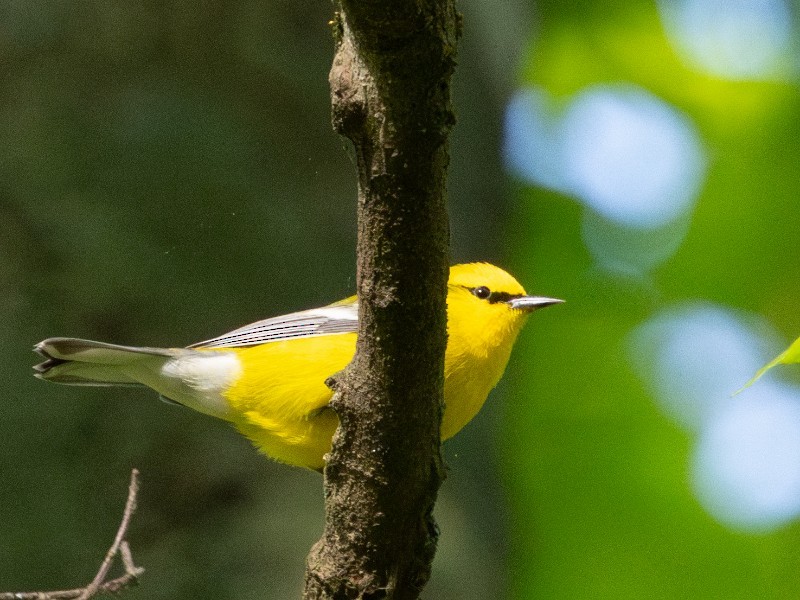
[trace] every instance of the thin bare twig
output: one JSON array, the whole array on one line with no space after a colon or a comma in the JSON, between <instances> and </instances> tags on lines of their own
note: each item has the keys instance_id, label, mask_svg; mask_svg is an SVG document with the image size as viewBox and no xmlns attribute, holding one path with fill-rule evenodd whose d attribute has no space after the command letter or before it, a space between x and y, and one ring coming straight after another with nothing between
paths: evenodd
<instances>
[{"instance_id":1,"label":"thin bare twig","mask_svg":"<svg viewBox=\"0 0 800 600\"><path fill-rule=\"evenodd\" d=\"M139 471L134 468L131 473L127 499L122 519L113 542L92 582L85 587L67 590L40 592L12 592L0 593L0 600L89 600L101 594L113 594L137 583L137 579L145 570L141 567L137 567L134 563L130 548L125 538L131 519L136 509L136 503L139 486ZM119 554L125 571L122 576L107 581L106 578L114 560Z\"/></svg>"}]
</instances>

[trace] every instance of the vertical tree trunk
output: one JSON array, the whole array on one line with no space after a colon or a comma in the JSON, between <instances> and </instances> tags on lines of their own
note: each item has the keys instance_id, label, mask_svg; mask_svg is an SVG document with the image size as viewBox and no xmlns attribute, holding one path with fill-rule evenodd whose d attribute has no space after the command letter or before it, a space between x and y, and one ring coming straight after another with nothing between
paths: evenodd
<instances>
[{"instance_id":1,"label":"vertical tree trunk","mask_svg":"<svg viewBox=\"0 0 800 600\"><path fill-rule=\"evenodd\" d=\"M443 391L449 232L446 208L446 178L449 132L454 122L450 101L450 87L460 23L453 0L336 0L336 51L330 76L334 128L354 143L359 171L357 281L360 320L357 350L353 363L328 383L336 392L332 404L341 419L325 472L326 520L324 533L308 557L304 599L415 599L428 580L438 535L431 512L444 474L439 449Z\"/></svg>"}]
</instances>

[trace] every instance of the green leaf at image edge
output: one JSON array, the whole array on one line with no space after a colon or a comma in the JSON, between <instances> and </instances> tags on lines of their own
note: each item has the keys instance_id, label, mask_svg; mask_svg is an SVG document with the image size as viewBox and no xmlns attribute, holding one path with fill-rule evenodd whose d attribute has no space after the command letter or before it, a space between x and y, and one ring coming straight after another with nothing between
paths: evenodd
<instances>
[{"instance_id":1,"label":"green leaf at image edge","mask_svg":"<svg viewBox=\"0 0 800 600\"><path fill-rule=\"evenodd\" d=\"M778 364L787 364L800 363L800 338L798 338L782 353L762 368L741 388L734 393L734 396L752 385L768 371Z\"/></svg>"}]
</instances>

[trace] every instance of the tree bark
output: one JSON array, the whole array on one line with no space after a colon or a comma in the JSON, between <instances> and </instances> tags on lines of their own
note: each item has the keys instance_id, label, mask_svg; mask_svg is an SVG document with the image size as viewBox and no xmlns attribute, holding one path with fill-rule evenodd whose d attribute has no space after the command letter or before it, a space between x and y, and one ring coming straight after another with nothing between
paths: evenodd
<instances>
[{"instance_id":1,"label":"tree bark","mask_svg":"<svg viewBox=\"0 0 800 600\"><path fill-rule=\"evenodd\" d=\"M337 0L334 24L336 48L330 78L334 129L354 143L358 173L358 218L357 285L360 321L356 354L351 364L328 382L335 392L331 405L341 420L325 470L326 521L323 535L309 553L304 599L416 599L429 577L438 534L432 511L444 473L440 452L440 429L443 393L449 231L446 208L446 171L449 163L448 136L454 121L450 100L450 82L461 24L453 0Z\"/></svg>"}]
</instances>

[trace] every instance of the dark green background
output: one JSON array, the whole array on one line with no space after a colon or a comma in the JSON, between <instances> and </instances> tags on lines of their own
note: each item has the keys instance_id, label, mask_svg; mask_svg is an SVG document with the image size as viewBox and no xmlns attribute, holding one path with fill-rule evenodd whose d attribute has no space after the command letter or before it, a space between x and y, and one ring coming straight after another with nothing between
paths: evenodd
<instances>
[{"instance_id":1,"label":"dark green background","mask_svg":"<svg viewBox=\"0 0 800 600\"><path fill-rule=\"evenodd\" d=\"M92 577L119 523L130 467L142 470L140 507L129 536L137 561L148 569L139 587L125 597L153 600L298 598L305 554L322 530L321 477L271 463L224 423L164 404L146 391L55 387L31 378L32 344L47 336L62 335L146 345L185 345L263 317L327 303L351 293L354 287L355 191L352 153L330 129L327 78L332 46L328 25L332 8L324 1L0 2L0 399L0 590L54 589L82 585ZM629 364L624 341L632 329L669 302L699 298L761 313L788 336L800 334L796 249L800 105L795 84L730 83L694 75L679 65L660 33L654 8L648 3L541 3L468 1L461 3L466 23L454 93L460 121L453 136L450 188L454 262L488 260L508 267L530 291L567 298L568 304L537 315L521 337L506 377L478 418L444 449L451 470L437 508L443 537L427 599L531 598L794 598L798 587L796 525L759 537L731 532L703 512L686 483L691 439L658 411ZM503 105L518 84L536 82L565 95L591 83L631 80L688 112L714 157L686 239L676 255L642 281L605 274L595 267L580 238L580 206L568 198L510 182L500 162Z\"/></svg>"}]
</instances>

